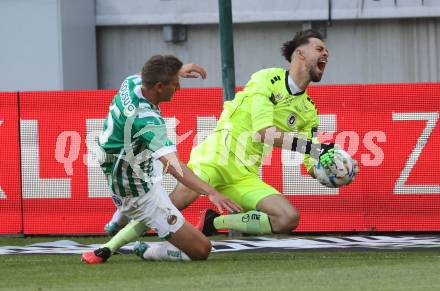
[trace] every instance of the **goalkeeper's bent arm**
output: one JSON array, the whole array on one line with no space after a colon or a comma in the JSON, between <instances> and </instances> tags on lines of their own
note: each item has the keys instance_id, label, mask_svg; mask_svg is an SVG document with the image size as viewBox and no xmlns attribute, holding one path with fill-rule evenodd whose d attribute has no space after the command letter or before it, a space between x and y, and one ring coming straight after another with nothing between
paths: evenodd
<instances>
[{"instance_id":1,"label":"goalkeeper's bent arm","mask_svg":"<svg viewBox=\"0 0 440 291\"><path fill-rule=\"evenodd\" d=\"M259 130L256 136L257 140L258 140L268 145L301 153L309 155L314 159L319 162L321 157L325 155L329 150L334 148L334 144L329 144L313 143L310 139L299 137L295 133L291 132L286 132L274 126ZM315 179L315 175L312 167L311 169L308 169L309 174Z\"/></svg>"}]
</instances>

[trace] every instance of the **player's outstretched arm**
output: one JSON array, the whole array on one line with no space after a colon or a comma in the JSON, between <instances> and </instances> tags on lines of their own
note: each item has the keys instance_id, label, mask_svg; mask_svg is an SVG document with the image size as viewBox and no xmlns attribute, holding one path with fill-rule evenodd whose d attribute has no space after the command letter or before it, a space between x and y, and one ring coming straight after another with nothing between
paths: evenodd
<instances>
[{"instance_id":1,"label":"player's outstretched arm","mask_svg":"<svg viewBox=\"0 0 440 291\"><path fill-rule=\"evenodd\" d=\"M170 153L160 158L161 161L164 165L164 170L172 175L180 182L192 190L202 194L206 195L211 202L216 206L220 213L224 213L223 208L232 213L241 211L241 207L231 200L225 197L213 188L196 176L178 157L175 153Z\"/></svg>"},{"instance_id":2,"label":"player's outstretched arm","mask_svg":"<svg viewBox=\"0 0 440 291\"><path fill-rule=\"evenodd\" d=\"M259 140L269 145L277 147L310 155L322 169L325 169L325 174L329 174L340 175L339 171L341 167L337 167L338 164L344 164L342 160L338 160L339 155L335 155L335 150L340 151L341 149L337 147L333 143L327 144L314 143L310 140L299 137L294 133L290 132L285 132L274 126L260 130L258 133ZM312 167L309 171L309 174L314 178L316 178L321 181L323 177L324 172L317 173L316 167ZM351 183L358 171L357 162L350 158L354 165L353 175L350 181Z\"/></svg>"}]
</instances>

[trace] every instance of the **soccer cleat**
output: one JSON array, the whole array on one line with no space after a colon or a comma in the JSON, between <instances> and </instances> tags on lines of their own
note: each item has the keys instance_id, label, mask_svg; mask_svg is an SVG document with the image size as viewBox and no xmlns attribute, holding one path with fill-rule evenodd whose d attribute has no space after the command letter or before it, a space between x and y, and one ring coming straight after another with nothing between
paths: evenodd
<instances>
[{"instance_id":1,"label":"soccer cleat","mask_svg":"<svg viewBox=\"0 0 440 291\"><path fill-rule=\"evenodd\" d=\"M92 252L87 252L82 254L82 258L81 261L83 261L87 263L88 264L98 264L105 263L107 259L111 256L111 252L109 248L103 247L105 248L100 248Z\"/></svg>"},{"instance_id":2,"label":"soccer cleat","mask_svg":"<svg viewBox=\"0 0 440 291\"><path fill-rule=\"evenodd\" d=\"M150 246L146 243L141 241L137 241L134 246L133 249L134 254L142 259L144 259L144 256L143 256L145 252L149 247Z\"/></svg>"},{"instance_id":3,"label":"soccer cleat","mask_svg":"<svg viewBox=\"0 0 440 291\"><path fill-rule=\"evenodd\" d=\"M113 222L110 222L106 224L104 228L105 233L110 236L113 236L117 234L121 228L117 223Z\"/></svg>"},{"instance_id":4,"label":"soccer cleat","mask_svg":"<svg viewBox=\"0 0 440 291\"><path fill-rule=\"evenodd\" d=\"M214 226L214 219L219 216L221 215L217 213L217 212L211 209L204 209L206 210L202 211L198 222L196 226L197 229L207 236L210 236L216 233L217 231Z\"/></svg>"}]
</instances>

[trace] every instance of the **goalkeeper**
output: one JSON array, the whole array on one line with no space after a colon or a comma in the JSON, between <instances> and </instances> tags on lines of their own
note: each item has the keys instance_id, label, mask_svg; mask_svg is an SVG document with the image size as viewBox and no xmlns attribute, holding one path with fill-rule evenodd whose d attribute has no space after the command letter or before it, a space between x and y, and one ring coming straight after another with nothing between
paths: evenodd
<instances>
[{"instance_id":1,"label":"goalkeeper","mask_svg":"<svg viewBox=\"0 0 440 291\"><path fill-rule=\"evenodd\" d=\"M254 73L242 92L237 93L234 100L224 103L224 109L213 133L201 144L193 149L188 166L203 180L240 205L244 211L236 214L221 215L210 209L204 211L197 226L206 236L222 229L230 229L250 234L289 233L298 226L300 217L298 211L282 194L259 178L258 172L265 154L271 151L272 146L289 150L305 153L304 163L310 175L322 181L324 177L317 177L315 169L315 161L319 161L323 167L330 167L334 162L334 145L312 144L312 140L317 143L318 114L312 99L308 96L306 89L310 82L320 82L328 61L329 53L321 35L313 30L300 32L291 40L284 43L281 49L283 55L290 64L289 69L277 68L264 69ZM171 199L178 209L184 209L200 195L180 183L171 195Z\"/></svg>"},{"instance_id":2,"label":"goalkeeper","mask_svg":"<svg viewBox=\"0 0 440 291\"><path fill-rule=\"evenodd\" d=\"M203 180L241 206L244 211L227 215L220 215L210 208L204 211L197 226L205 235L212 235L216 230L229 229L251 234L289 233L298 226L300 217L297 209L280 193L276 189L262 181L258 175L259 168L265 155L271 151L272 146L304 153L304 163L310 175L324 184L325 177L321 177L322 173L315 170L315 165L318 160L322 166L332 169L331 165L335 165L334 144L318 144L316 138L319 121L316 107L306 91L307 86L312 82L320 82L328 61L329 54L322 36L313 30L306 30L296 34L293 39L284 43L281 49L283 57L290 63L288 71L282 68L264 69L254 73L242 91L236 94L235 99L224 103L224 109L213 133L202 143L193 149L188 166ZM170 196L173 203L179 210L186 209L200 194L179 183ZM107 225L107 229L118 229L118 221L114 220ZM357 165L351 174L350 181L357 172Z\"/></svg>"}]
</instances>

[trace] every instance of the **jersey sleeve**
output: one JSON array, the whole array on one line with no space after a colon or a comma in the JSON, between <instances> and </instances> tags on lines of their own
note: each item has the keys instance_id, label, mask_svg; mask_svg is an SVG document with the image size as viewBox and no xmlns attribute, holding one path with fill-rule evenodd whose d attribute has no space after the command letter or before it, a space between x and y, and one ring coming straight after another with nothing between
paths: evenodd
<instances>
[{"instance_id":1,"label":"jersey sleeve","mask_svg":"<svg viewBox=\"0 0 440 291\"><path fill-rule=\"evenodd\" d=\"M309 154L305 154L304 157L304 163L303 161L305 168L306 166L307 171L309 172L314 165L315 165L315 161ZM318 143L317 139L315 138L313 138L312 141L314 144Z\"/></svg>"},{"instance_id":2,"label":"jersey sleeve","mask_svg":"<svg viewBox=\"0 0 440 291\"><path fill-rule=\"evenodd\" d=\"M315 165L315 161L309 154L305 154L307 155L304 155L304 165L306 168L308 172L309 172L311 168ZM317 127L313 127L315 128L310 129L307 134L307 138L311 139L313 144L315 144L319 143L319 141L317 137ZM316 122L319 122L317 119Z\"/></svg>"},{"instance_id":3,"label":"jersey sleeve","mask_svg":"<svg viewBox=\"0 0 440 291\"><path fill-rule=\"evenodd\" d=\"M250 80L247 84L245 89L247 94L251 97L251 110L250 110L252 126L252 130L256 132L264 128L274 126L274 104L270 100L272 93L269 80L265 74L257 72L252 76Z\"/></svg>"},{"instance_id":4,"label":"jersey sleeve","mask_svg":"<svg viewBox=\"0 0 440 291\"><path fill-rule=\"evenodd\" d=\"M138 137L142 139L146 144L148 149L152 152L152 157L157 159L167 154L172 152L176 152L176 148L172 141L168 138L167 133L165 122L163 118L159 115L153 112L148 111L146 112L142 112L138 114L134 121L132 134L134 138Z\"/></svg>"}]
</instances>

